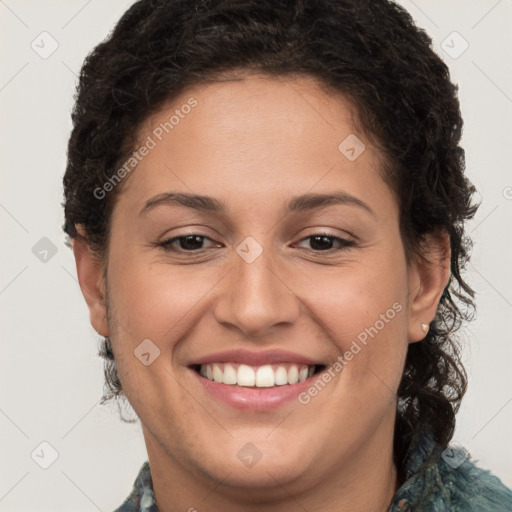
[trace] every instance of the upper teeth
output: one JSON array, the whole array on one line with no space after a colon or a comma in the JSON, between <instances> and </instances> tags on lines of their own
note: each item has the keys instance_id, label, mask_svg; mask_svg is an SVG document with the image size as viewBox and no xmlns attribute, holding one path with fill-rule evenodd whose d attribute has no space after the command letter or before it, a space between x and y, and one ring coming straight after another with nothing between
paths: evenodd
<instances>
[{"instance_id":1,"label":"upper teeth","mask_svg":"<svg viewBox=\"0 0 512 512\"><path fill-rule=\"evenodd\" d=\"M257 367L253 367L243 364L223 363L201 364L200 374L207 379L220 383L231 385L235 385L253 387L272 387L276 385L294 384L298 382L302 382L314 374L315 366L299 365L295 364L279 365L265 365Z\"/></svg>"}]
</instances>

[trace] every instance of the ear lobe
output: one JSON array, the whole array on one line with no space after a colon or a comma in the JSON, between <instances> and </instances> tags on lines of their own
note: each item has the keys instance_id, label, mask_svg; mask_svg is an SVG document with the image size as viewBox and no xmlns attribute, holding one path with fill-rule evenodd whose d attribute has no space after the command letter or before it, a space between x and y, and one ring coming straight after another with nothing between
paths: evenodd
<instances>
[{"instance_id":1,"label":"ear lobe","mask_svg":"<svg viewBox=\"0 0 512 512\"><path fill-rule=\"evenodd\" d=\"M423 325L432 323L436 314L440 299L451 277L450 254L450 240L447 232L429 234L425 236L418 253L411 265L409 276L409 342L415 342L424 339L428 331Z\"/></svg>"},{"instance_id":2,"label":"ear lobe","mask_svg":"<svg viewBox=\"0 0 512 512\"><path fill-rule=\"evenodd\" d=\"M82 293L89 309L91 326L100 334L105 337L110 335L106 313L106 298L105 293L106 289L103 276L101 260L98 257L92 250L86 240L82 237L71 239L72 247L75 259L78 279Z\"/></svg>"}]
</instances>

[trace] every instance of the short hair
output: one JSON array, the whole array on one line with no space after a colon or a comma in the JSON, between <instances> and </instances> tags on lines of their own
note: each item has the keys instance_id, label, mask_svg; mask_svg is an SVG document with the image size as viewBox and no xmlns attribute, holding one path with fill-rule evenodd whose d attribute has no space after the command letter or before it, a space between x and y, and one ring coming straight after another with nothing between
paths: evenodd
<instances>
[{"instance_id":1,"label":"short hair","mask_svg":"<svg viewBox=\"0 0 512 512\"><path fill-rule=\"evenodd\" d=\"M281 77L300 75L314 78L331 90L340 92L355 105L360 128L384 156L383 175L395 193L399 207L401 233L407 255L420 254L425 234L444 232L450 234L451 278L441 297L436 316L424 341L409 344L402 378L399 386L394 448L396 466L401 470L413 435L425 427L431 429L437 442L446 447L454 433L456 413L467 386L467 376L460 359L460 348L455 334L463 320L469 320L474 310L473 291L460 274L469 258L471 242L464 230L465 221L473 217L478 206L472 203L474 188L465 175L465 158L460 143L463 124L457 95L458 87L451 81L448 68L432 48L431 39L401 6L386 0L141 0L132 5L119 21L111 34L88 55L81 71L72 118L73 128L69 141L67 166L64 178L65 231L71 238L80 237L76 226L83 225L86 240L103 259L107 248L111 214L120 187L115 187L101 200L95 193L136 148L135 131L148 116L190 86L207 82L224 73L247 71ZM106 384L104 401L124 395L109 337L102 341L100 353L105 359Z\"/></svg>"}]
</instances>

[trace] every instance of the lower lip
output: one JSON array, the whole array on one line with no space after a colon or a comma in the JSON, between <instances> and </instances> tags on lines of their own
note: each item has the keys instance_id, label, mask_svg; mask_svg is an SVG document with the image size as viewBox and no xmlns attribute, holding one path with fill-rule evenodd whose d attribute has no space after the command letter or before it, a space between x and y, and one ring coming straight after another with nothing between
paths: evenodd
<instances>
[{"instance_id":1,"label":"lower lip","mask_svg":"<svg viewBox=\"0 0 512 512\"><path fill-rule=\"evenodd\" d=\"M319 375L316 374L302 382L291 385L289 384L267 388L246 387L235 385L229 385L215 382L203 377L194 370L191 370L204 388L210 395L236 409L246 409L258 411L262 411L276 409L294 400L298 400L298 395L303 392L311 386L313 381Z\"/></svg>"}]
</instances>

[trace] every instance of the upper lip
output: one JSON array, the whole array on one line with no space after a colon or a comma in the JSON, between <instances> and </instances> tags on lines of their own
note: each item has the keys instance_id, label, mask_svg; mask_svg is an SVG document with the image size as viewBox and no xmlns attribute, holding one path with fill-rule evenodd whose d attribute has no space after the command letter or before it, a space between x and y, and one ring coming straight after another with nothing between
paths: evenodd
<instances>
[{"instance_id":1,"label":"upper lip","mask_svg":"<svg viewBox=\"0 0 512 512\"><path fill-rule=\"evenodd\" d=\"M323 364L307 356L280 349L273 349L261 350L256 352L245 349L234 349L210 354L197 358L190 365L197 365L220 362L231 362L255 366L259 366L267 364L288 363L311 365L319 365Z\"/></svg>"}]
</instances>

